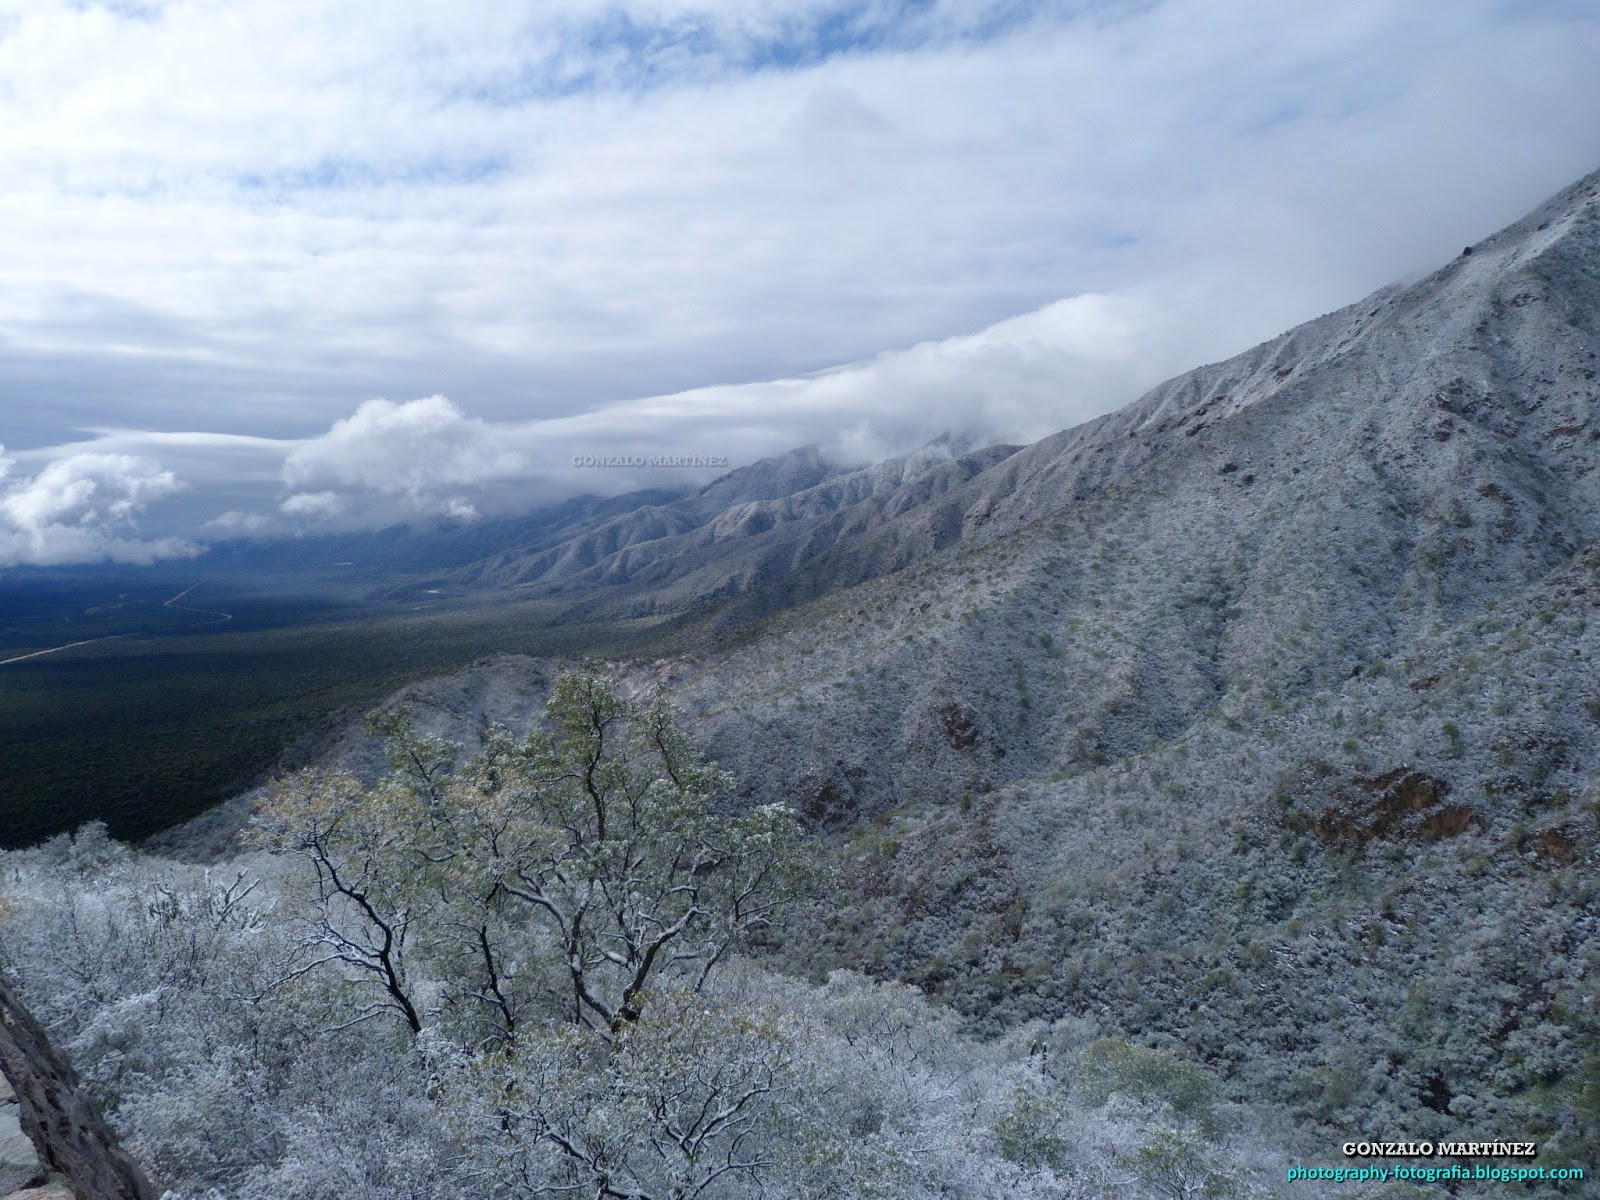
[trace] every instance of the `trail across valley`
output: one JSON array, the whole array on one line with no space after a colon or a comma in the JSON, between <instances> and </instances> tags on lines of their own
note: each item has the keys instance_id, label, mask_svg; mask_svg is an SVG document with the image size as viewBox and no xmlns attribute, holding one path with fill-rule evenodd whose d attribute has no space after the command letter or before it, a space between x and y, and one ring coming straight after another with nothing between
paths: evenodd
<instances>
[{"instance_id":1,"label":"trail across valley","mask_svg":"<svg viewBox=\"0 0 1600 1200\"><path fill-rule=\"evenodd\" d=\"M76 647L136 635L129 633L125 633L88 639L32 652L6 659L0 661L0 666L62 651Z\"/></svg>"},{"instance_id":2,"label":"trail across valley","mask_svg":"<svg viewBox=\"0 0 1600 1200\"><path fill-rule=\"evenodd\" d=\"M100 642L133 636L151 636L128 632L81 640L0 660L1 666ZM233 620L233 614L224 612L196 608L177 603L199 584L195 584L163 602L162 607L197 613L213 618L184 628L190 628Z\"/></svg>"},{"instance_id":3,"label":"trail across valley","mask_svg":"<svg viewBox=\"0 0 1600 1200\"><path fill-rule=\"evenodd\" d=\"M233 614L200 609L176 603L199 585L197 584L189 587L163 603L163 607L173 608L213 616L215 620L197 623L203 625L226 622L233 619Z\"/></svg>"}]
</instances>

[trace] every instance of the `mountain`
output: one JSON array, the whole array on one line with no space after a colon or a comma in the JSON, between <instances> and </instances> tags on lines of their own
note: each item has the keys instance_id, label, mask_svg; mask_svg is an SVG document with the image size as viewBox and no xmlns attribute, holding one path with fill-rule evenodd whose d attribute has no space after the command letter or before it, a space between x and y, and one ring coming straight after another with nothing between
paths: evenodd
<instances>
[{"instance_id":1,"label":"mountain","mask_svg":"<svg viewBox=\"0 0 1600 1200\"><path fill-rule=\"evenodd\" d=\"M374 601L461 599L477 603L557 597L572 597L571 620L624 620L689 612L740 595L789 574L918 507L931 503L1015 452L1012 446L978 447L948 434L906 454L864 466L840 466L814 445L755 462L687 493L657 488L610 497L586 495L520 517L393 527L373 532L274 540L244 539L217 544L191 566L209 577L258 577L353 567L348 577ZM829 589L904 565L903 556L859 566L825 584Z\"/></svg>"},{"instance_id":2,"label":"mountain","mask_svg":"<svg viewBox=\"0 0 1600 1200\"><path fill-rule=\"evenodd\" d=\"M1595 1148L1600 1061L1590 1057L1600 958L1600 677L1600 173L1415 284L1387 289L1232 359L1168 381L1127 409L1036 443L814 564L816 572L945 540L948 550L745 629L738 647L676 667L678 693L752 800L784 798L839 836L847 888L861 903L819 939L832 955L923 984L992 1029L1069 1016L1198 1058L1244 1096L1278 1105L1301 1129L1403 1128L1420 1139L1472 1128L1529 1128L1581 1159Z\"/></svg>"},{"instance_id":3,"label":"mountain","mask_svg":"<svg viewBox=\"0 0 1600 1200\"><path fill-rule=\"evenodd\" d=\"M766 493L740 484L616 516L570 541L465 567L459 586L585 587L583 604L619 614L680 612L683 655L616 665L637 686L666 681L749 802L791 803L833 848L848 904L791 955L807 970L847 963L917 983L989 1032L1064 1020L1201 1061L1235 1099L1266 1105L1311 1152L1350 1132L1403 1131L1409 1139L1525 1135L1541 1142L1541 1163L1592 1161L1600 1146L1600 1004L1600 474L1600 173L1417 282L1388 288L1238 356L1170 380L1127 408L1024 448L921 455ZM554 665L499 659L477 669L505 684ZM475 736L491 712L463 724L439 715L437 729Z\"/></svg>"},{"instance_id":4,"label":"mountain","mask_svg":"<svg viewBox=\"0 0 1600 1200\"><path fill-rule=\"evenodd\" d=\"M981 715L995 750L975 777L1007 778L1044 764L1077 763L1172 738L1233 696L1301 697L1334 686L1533 587L1600 537L1600 334L1600 228L1595 175L1414 286L1388 289L1235 358L1169 381L1126 409L1053 436L1010 456L946 494L818 560L821 572L853 556L912 561L911 572L825 604L828 617L781 621L746 653L717 660L715 691L741 693L729 680L779 670L793 697L777 703L791 729L815 724L792 709L813 680L869 663L913 674L887 690L894 700L948 693ZM886 753L928 718L914 711L875 723L886 742L856 749L881 802L921 783L919 757ZM1024 719L983 699L999 653L1017 661L1010 674L1034 699ZM961 548L941 559L917 553L941 540Z\"/></svg>"},{"instance_id":5,"label":"mountain","mask_svg":"<svg viewBox=\"0 0 1600 1200\"><path fill-rule=\"evenodd\" d=\"M383 571L435 570L465 565L513 547L571 535L572 531L648 506L669 503L679 497L679 491L651 489L610 497L584 495L516 517L487 519L468 523L440 520L420 525L395 525L378 531L278 539L237 539L215 544L192 565L205 572L249 574L325 568L346 563Z\"/></svg>"},{"instance_id":6,"label":"mountain","mask_svg":"<svg viewBox=\"0 0 1600 1200\"><path fill-rule=\"evenodd\" d=\"M1369 509L1375 495L1436 496L1466 470L1505 487L1518 519L1549 525L1526 565L1503 539L1468 552L1497 560L1462 565L1467 575L1517 578L1586 538L1582 498L1565 484L1592 449L1583 441L1594 314L1586 287L1584 182L1419 283L1389 288L1229 360L1173 379L1123 410L1027 446L976 448L944 440L871 467L843 470L809 447L734 472L684 497L637 495L601 504L587 497L557 519L544 516L477 534L454 533L449 551L410 555L444 568L406 587L409 593L573 596L573 614L621 619L691 613L724 603L723 633L761 616L909 566L957 543L991 543L1053 514L1080 511L1123 488L1144 488L1161 471L1217 479L1198 502L1273 511L1329 502L1353 505L1350 522L1396 523ZM1322 469L1329 457L1360 462L1359 475L1340 482ZM1525 469L1502 471L1488 460L1514 452Z\"/></svg>"},{"instance_id":7,"label":"mountain","mask_svg":"<svg viewBox=\"0 0 1600 1200\"><path fill-rule=\"evenodd\" d=\"M948 436L883 462L850 470L831 465L816 447L808 447L731 472L687 497L647 506L511 549L416 585L454 593L511 590L534 596L582 594L573 611L593 620L596 614L621 619L685 612L737 596L792 573L912 509L926 505L1009 456L1016 447L997 446L971 450ZM880 564L872 573L901 564Z\"/></svg>"}]
</instances>

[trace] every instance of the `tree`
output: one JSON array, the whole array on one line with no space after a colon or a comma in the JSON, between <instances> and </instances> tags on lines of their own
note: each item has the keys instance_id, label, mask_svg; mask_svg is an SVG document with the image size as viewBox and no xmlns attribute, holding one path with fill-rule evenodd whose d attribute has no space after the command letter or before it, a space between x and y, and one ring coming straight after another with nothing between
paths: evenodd
<instances>
[{"instance_id":1,"label":"tree","mask_svg":"<svg viewBox=\"0 0 1600 1200\"><path fill-rule=\"evenodd\" d=\"M575 1025L525 1033L510 1045L477 1058L454 1075L448 1107L458 1128L485 1148L485 1174L492 1179L518 1181L514 1195L538 1196L574 1194L614 1200L685 1200L690 1197L738 1194L741 1181L760 1182L792 1148L781 1102L795 1086L793 1045L784 1018L727 1007L722 997L671 985L656 991L649 1013L603 1043Z\"/></svg>"},{"instance_id":2,"label":"tree","mask_svg":"<svg viewBox=\"0 0 1600 1200\"><path fill-rule=\"evenodd\" d=\"M305 960L283 975L285 982L331 965L366 994L345 1025L390 1011L435 1054L451 1046L456 1116L475 1113L495 1159L529 1182L530 1195L582 1185L590 1195L637 1198L704 1196L717 1181L758 1174L769 1162L764 1140L774 1120L774 1097L785 1089L790 1054L776 1028L721 1006L706 988L732 949L779 922L803 883L797 821L782 805L729 815L730 777L695 754L674 710L659 693L640 699L624 696L615 678L576 670L556 679L542 723L519 739L503 728L491 729L482 752L456 768L452 746L420 735L409 712L379 715L374 724L389 735L391 773L369 788L348 775L306 773L281 786L260 820L270 844L303 855L312 867Z\"/></svg>"},{"instance_id":3,"label":"tree","mask_svg":"<svg viewBox=\"0 0 1600 1200\"><path fill-rule=\"evenodd\" d=\"M553 941L570 987L569 1020L611 1037L639 1018L650 984L689 975L699 988L735 943L770 926L798 893L798 830L792 814L780 805L766 806L737 817L719 816L715 808L729 790L729 776L695 756L670 707L659 694L641 703L620 696L614 679L576 671L558 678L547 711L547 729L534 730L520 745L497 735L452 796L467 836L462 841L485 881L484 900L521 904Z\"/></svg>"},{"instance_id":4,"label":"tree","mask_svg":"<svg viewBox=\"0 0 1600 1200\"><path fill-rule=\"evenodd\" d=\"M258 828L275 848L300 853L313 868L313 881L303 958L285 969L279 982L285 983L331 963L343 968L348 976L378 992L350 1019L357 1022L387 1011L400 1015L414 1034L422 1032L422 1013L409 968L414 926L430 912L432 895L417 870L429 864L428 843L411 793L393 776L370 790L349 774L309 772L299 774L278 789L258 819Z\"/></svg>"},{"instance_id":5,"label":"tree","mask_svg":"<svg viewBox=\"0 0 1600 1200\"><path fill-rule=\"evenodd\" d=\"M1220 1151L1220 1147L1197 1136L1192 1130L1157 1127L1133 1156L1133 1164L1140 1177L1161 1196L1173 1200L1217 1200L1239 1194L1240 1180L1233 1166Z\"/></svg>"},{"instance_id":6,"label":"tree","mask_svg":"<svg viewBox=\"0 0 1600 1200\"><path fill-rule=\"evenodd\" d=\"M392 1010L416 1033L429 1017L422 993L435 996L436 1011L466 1018L482 1039L512 1038L529 1010L550 1009L608 1042L639 1019L651 988L668 980L699 989L733 947L775 924L801 888L798 823L779 804L726 816L730 777L695 754L674 710L660 693L638 700L623 695L616 679L583 669L557 678L542 723L519 740L502 727L491 730L482 752L455 770L449 744L421 737L405 710L376 719L390 738L391 773L371 788L346 775L307 773L291 779L265 808L260 822L271 845L303 854L313 866L310 957L299 971L332 964L377 993L353 1019ZM432 980L421 988L420 955Z\"/></svg>"}]
</instances>

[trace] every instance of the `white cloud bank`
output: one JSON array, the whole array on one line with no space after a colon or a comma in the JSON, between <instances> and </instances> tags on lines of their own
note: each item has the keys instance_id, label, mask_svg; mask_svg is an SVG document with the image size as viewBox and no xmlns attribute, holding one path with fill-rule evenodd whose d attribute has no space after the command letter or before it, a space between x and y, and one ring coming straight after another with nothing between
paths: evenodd
<instances>
[{"instance_id":1,"label":"white cloud bank","mask_svg":"<svg viewBox=\"0 0 1600 1200\"><path fill-rule=\"evenodd\" d=\"M75 544L54 528L11 553L8 561L65 562L73 544L86 558L156 556L187 552L179 534L204 540L367 528L430 517L461 521L520 511L582 492L613 494L641 487L687 487L721 473L715 469L593 470L574 462L598 457L711 456L737 466L802 445L819 444L843 463L870 462L952 431L989 441L1028 441L1119 406L1184 364L1161 329L1174 316L1135 296L1085 295L1058 302L973 334L924 343L814 375L698 389L600 406L585 413L520 421L486 421L441 394L405 401L370 398L319 435L298 439L115 430L94 439L24 454L40 467L18 496L19 513L36 492L82 499L71 527L82 531ZM96 539L89 532L130 528L134 514L183 490L181 511L149 514L158 525L175 522L166 540ZM124 499L91 504L91 492L106 497L115 485ZM67 477L84 481L76 493L62 486Z\"/></svg>"},{"instance_id":2,"label":"white cloud bank","mask_svg":"<svg viewBox=\"0 0 1600 1200\"><path fill-rule=\"evenodd\" d=\"M475 507L458 489L511 480L527 474L530 465L525 453L486 422L468 417L442 395L400 404L383 399L368 400L350 417L337 421L328 433L297 446L284 461L283 478L288 487L299 489L322 484L399 500L417 513L439 512L467 520L477 515ZM343 509L337 493L330 491L313 493L297 490L279 506L287 514L300 516L331 515Z\"/></svg>"},{"instance_id":3,"label":"white cloud bank","mask_svg":"<svg viewBox=\"0 0 1600 1200\"><path fill-rule=\"evenodd\" d=\"M0 445L0 566L61 564L106 561L147 565L157 559L192 555L200 551L194 542L178 537L143 539L135 534L135 518L152 502L180 491L182 486L172 472L146 460L126 455L86 452L59 457L31 476L14 477L15 462Z\"/></svg>"},{"instance_id":4,"label":"white cloud bank","mask_svg":"<svg viewBox=\"0 0 1600 1200\"><path fill-rule=\"evenodd\" d=\"M1115 408L1180 366L1162 355L1149 310L1133 297L1080 296L968 335L923 344L811 376L706 388L601 406L587 413L517 422L482 420L442 395L407 401L369 400L322 435L282 446L280 514L306 527L356 528L427 516L469 521L481 514L508 513L584 491L611 494L636 488L686 486L720 474L716 469L592 470L574 463L599 457L710 456L737 466L806 444L818 444L843 463L868 462L905 450L946 432L966 433L979 440L1025 442ZM267 516L232 511L213 522L219 532L262 531Z\"/></svg>"},{"instance_id":5,"label":"white cloud bank","mask_svg":"<svg viewBox=\"0 0 1600 1200\"><path fill-rule=\"evenodd\" d=\"M981 329L1065 297L1178 283L1212 293L1215 358L1455 250L1600 162L1600 13L1593 4L1344 0L1295 7L1268 0L1116 0L1085 5L948 0L912 5L843 0L560 0L528 7L487 0L394 0L379 10L324 0L29 0L0 9L0 252L8 283L0 297L0 437L13 446L57 445L91 427L207 428L293 439L327 427L363 397L448 394L485 421L573 415L634 397L799 374Z\"/></svg>"}]
</instances>

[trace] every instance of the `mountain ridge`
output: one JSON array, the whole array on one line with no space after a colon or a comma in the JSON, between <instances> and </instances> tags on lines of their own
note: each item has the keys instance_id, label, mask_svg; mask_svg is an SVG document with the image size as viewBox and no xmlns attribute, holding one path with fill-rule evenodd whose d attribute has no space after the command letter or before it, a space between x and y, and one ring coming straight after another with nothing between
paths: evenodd
<instances>
[{"instance_id":1,"label":"mountain ridge","mask_svg":"<svg viewBox=\"0 0 1600 1200\"><path fill-rule=\"evenodd\" d=\"M1161 385L1127 408L1008 454L826 547L788 574L747 586L700 620L682 655L612 664L636 689L667 683L711 753L742 782L741 804L789 803L831 848L849 904L792 952L795 967L819 972L845 962L916 984L992 1034L1033 1021L1070 1021L1202 1062L1233 1096L1280 1111L1308 1153L1356 1127L1404 1128L1419 1138L1531 1130L1550 1162L1587 1162L1600 1150L1592 1046L1600 986L1600 682L1600 172L1440 269ZM555 664L496 659L449 686L465 696L532 681ZM492 712L457 723L444 705L431 728L474 740ZM857 503L894 508L895 488Z\"/></svg>"},{"instance_id":2,"label":"mountain ridge","mask_svg":"<svg viewBox=\"0 0 1600 1200\"><path fill-rule=\"evenodd\" d=\"M859 500L787 524L822 533L783 573L739 579L725 557L708 557L680 595L625 587L574 592L573 605L661 605L668 635L644 656L598 664L636 693L664 685L706 751L739 783L732 807L780 803L801 814L833 882L804 932L776 948L785 970L820 977L843 966L912 985L982 1035L1116 1042L1200 1066L1225 1100L1270 1114L1275 1138L1309 1161L1355 1133L1394 1128L1417 1140L1531 1138L1545 1166L1592 1164L1600 1145L1600 682L1600 172L1444 267L1158 386L1128 408L987 461L981 452L878 479L813 484ZM426 733L477 745L498 720L525 727L564 663L509 654L396 693ZM371 777L384 761L372 736L352 726L320 747L322 761ZM247 815L248 798L188 838L219 844ZM735 546L786 545L729 517ZM720 576L737 586L708 600L707 583Z\"/></svg>"}]
</instances>

